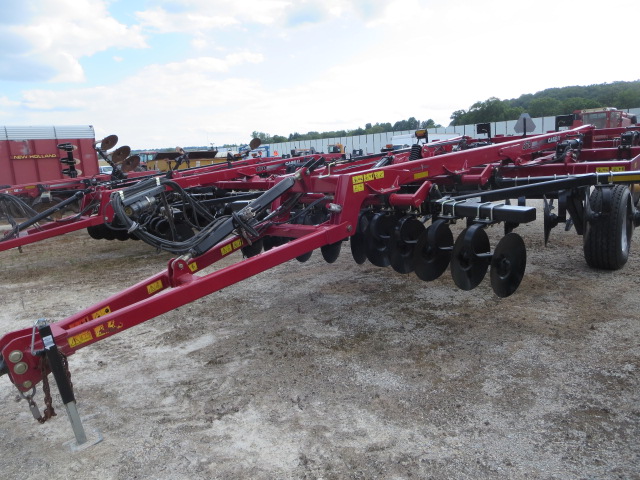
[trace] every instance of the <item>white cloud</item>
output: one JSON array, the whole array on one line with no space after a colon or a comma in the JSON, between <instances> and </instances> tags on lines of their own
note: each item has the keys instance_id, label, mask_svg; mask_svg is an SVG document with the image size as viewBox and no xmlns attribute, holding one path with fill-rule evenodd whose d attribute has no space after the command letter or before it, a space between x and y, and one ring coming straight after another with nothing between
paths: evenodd
<instances>
[{"instance_id":1,"label":"white cloud","mask_svg":"<svg viewBox=\"0 0 640 480\"><path fill-rule=\"evenodd\" d=\"M98 137L114 133L134 148L247 141L252 130L282 135L297 132L351 129L378 122L393 122L411 117L448 124L451 113L493 96L510 98L546 88L640 78L640 67L628 60L628 50L601 41L588 43L577 37L569 42L562 34L548 33L547 25L557 25L558 19L569 18L576 25L590 25L595 19L611 25L613 17L636 3L625 0L612 0L611 8L595 16L593 4L585 0L578 11L560 2L540 0L535 9L504 0L487 0L481 8L467 0L440 2L421 0L369 1L284 2L234 2L187 0L180 2L150 2L150 10L137 13L141 26L123 27L108 45L135 48L145 45L141 32L151 30L150 45L162 43L164 32L190 34L192 50L171 51L172 58L132 69L125 49L121 56L125 59L114 80L97 87L59 90L31 89L18 96L0 97L0 124L94 124ZM58 42L57 28L36 33L41 51L19 57L27 48L15 50L13 61L21 60L25 66L42 68L41 76L51 78L69 72L69 77L82 78L81 58L101 48L92 32L74 31L75 42L86 41L87 45L75 46L66 40ZM105 6L105 2L73 0L80 7L76 22L84 18L83 5ZM162 58L161 52L150 50L155 58ZM99 17L113 20L106 11ZM93 24L99 31L105 24Z\"/></svg>"},{"instance_id":2,"label":"white cloud","mask_svg":"<svg viewBox=\"0 0 640 480\"><path fill-rule=\"evenodd\" d=\"M172 74L183 80L185 75L195 75L199 79L204 74L213 73L228 72L232 67L241 65L247 63L257 64L263 61L263 55L248 52L236 52L238 53L227 54L224 58L208 57L191 58L180 62L174 62L162 65L152 65L144 68L138 76L146 78L162 78ZM189 84L194 83L190 80L187 80Z\"/></svg>"},{"instance_id":3,"label":"white cloud","mask_svg":"<svg viewBox=\"0 0 640 480\"><path fill-rule=\"evenodd\" d=\"M11 99L5 96L0 96L0 107L18 107L20 106L20 102Z\"/></svg>"},{"instance_id":4,"label":"white cloud","mask_svg":"<svg viewBox=\"0 0 640 480\"><path fill-rule=\"evenodd\" d=\"M28 69L14 71L12 78L4 75L0 78L34 80L33 72L37 69L41 74L46 73L46 79L55 82L70 81L81 82L85 77L79 59L113 47L126 48L145 48L146 44L139 27L129 27L119 22L108 14L106 0L24 0L26 4L23 11L26 14L13 24L0 26L0 33L5 47L0 54L0 73L20 65L30 65ZM15 0L8 0L10 5Z\"/></svg>"},{"instance_id":5,"label":"white cloud","mask_svg":"<svg viewBox=\"0 0 640 480\"><path fill-rule=\"evenodd\" d=\"M353 15L363 20L373 22L385 15L385 11L390 9L388 0L304 0L300 1L274 0L245 0L241 2L230 2L226 0L177 0L170 2L161 2L145 10L135 12L143 27L159 32L179 32L202 36L203 32L231 27L245 27L251 32L250 25L275 26L281 28L285 26L294 27L301 25L326 22L332 18ZM403 0L392 3L404 9Z\"/></svg>"},{"instance_id":6,"label":"white cloud","mask_svg":"<svg viewBox=\"0 0 640 480\"><path fill-rule=\"evenodd\" d=\"M159 147L167 144L206 145L208 136L226 137L242 142L251 132L251 105L261 102L262 89L258 80L236 77L222 79L216 74L229 70L231 66L240 66L261 60L260 56L248 53L238 53L223 59L205 57L162 65L151 65L113 85L60 91L38 89L23 92L19 108L7 115L19 124L94 124L97 137L115 133L133 147ZM0 107L7 106L10 111L17 107L17 103L0 98ZM0 110L0 124L3 116Z\"/></svg>"},{"instance_id":7,"label":"white cloud","mask_svg":"<svg viewBox=\"0 0 640 480\"><path fill-rule=\"evenodd\" d=\"M157 32L177 32L192 33L219 29L231 26L237 26L246 23L256 23L264 25L272 24L282 17L286 9L291 6L293 2L265 0L248 0L241 2L198 0L179 0L170 3L173 8L166 7L161 4L135 13L143 27L151 29Z\"/></svg>"},{"instance_id":8,"label":"white cloud","mask_svg":"<svg viewBox=\"0 0 640 480\"><path fill-rule=\"evenodd\" d=\"M136 15L139 18L141 26L155 31L160 33L175 32L185 32L189 33L200 32L203 30L217 29L239 24L238 20L231 16L217 15L213 14L211 15L201 11L197 12L182 12L177 14L168 12L161 7L156 7L148 10L137 12Z\"/></svg>"}]
</instances>

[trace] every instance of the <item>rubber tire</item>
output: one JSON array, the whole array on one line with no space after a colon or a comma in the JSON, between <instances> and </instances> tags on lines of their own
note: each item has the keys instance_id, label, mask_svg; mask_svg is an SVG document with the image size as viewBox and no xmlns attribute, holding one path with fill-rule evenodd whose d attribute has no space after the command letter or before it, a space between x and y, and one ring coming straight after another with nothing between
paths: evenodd
<instances>
[{"instance_id":1,"label":"rubber tire","mask_svg":"<svg viewBox=\"0 0 640 480\"><path fill-rule=\"evenodd\" d=\"M608 270L617 270L623 267L628 260L630 245L634 227L631 214L631 195L628 187L624 185L616 185L612 187L611 198L611 209L610 213L595 221L588 221L584 232L583 245L585 259L589 267ZM601 212L602 204L602 188L595 188L588 199L594 213Z\"/></svg>"}]
</instances>

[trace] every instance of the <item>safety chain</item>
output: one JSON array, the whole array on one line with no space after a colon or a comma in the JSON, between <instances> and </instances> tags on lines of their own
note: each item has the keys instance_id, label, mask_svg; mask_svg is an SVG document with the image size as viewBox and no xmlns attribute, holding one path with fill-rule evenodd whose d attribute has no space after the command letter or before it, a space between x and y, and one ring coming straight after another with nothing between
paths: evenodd
<instances>
[{"instance_id":1,"label":"safety chain","mask_svg":"<svg viewBox=\"0 0 640 480\"><path fill-rule=\"evenodd\" d=\"M56 414L52 404L52 400L48 378L47 365L47 361L45 357L40 358L40 368L42 376L43 382L43 388L45 407L44 413L45 414L35 419L42 424L52 417L57 415ZM35 402L31 398L30 405L31 407L32 403L35 407Z\"/></svg>"},{"instance_id":2,"label":"safety chain","mask_svg":"<svg viewBox=\"0 0 640 480\"><path fill-rule=\"evenodd\" d=\"M40 424L44 424L49 419L57 415L52 404L52 399L48 377L48 363L46 357L41 357L39 366L42 377L42 387L44 395L44 402L46 407L44 411L44 415L41 415L36 403L33 398L35 391L35 386L31 395L22 395L28 402L31 411L34 417ZM60 353L62 359L63 367L67 377L71 390L73 390L70 371L68 367L68 361L66 356Z\"/></svg>"}]
</instances>

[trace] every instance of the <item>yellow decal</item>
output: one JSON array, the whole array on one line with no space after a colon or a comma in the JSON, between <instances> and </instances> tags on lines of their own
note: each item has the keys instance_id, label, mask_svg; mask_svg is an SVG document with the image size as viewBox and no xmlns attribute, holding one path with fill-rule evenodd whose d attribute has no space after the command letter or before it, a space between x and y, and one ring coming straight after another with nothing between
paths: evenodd
<instances>
[{"instance_id":1,"label":"yellow decal","mask_svg":"<svg viewBox=\"0 0 640 480\"><path fill-rule=\"evenodd\" d=\"M226 246L221 247L221 255L224 256L242 247L243 243L243 239L236 239L230 244L224 245Z\"/></svg>"},{"instance_id":2,"label":"yellow decal","mask_svg":"<svg viewBox=\"0 0 640 480\"><path fill-rule=\"evenodd\" d=\"M105 315L112 312L109 306L107 306L89 315L86 315L82 318L70 324L69 324L68 328L74 328L78 326Z\"/></svg>"},{"instance_id":3,"label":"yellow decal","mask_svg":"<svg viewBox=\"0 0 640 480\"><path fill-rule=\"evenodd\" d=\"M429 172L427 171L424 171L414 174L414 178L415 180L427 177L429 176Z\"/></svg>"},{"instance_id":4,"label":"yellow decal","mask_svg":"<svg viewBox=\"0 0 640 480\"><path fill-rule=\"evenodd\" d=\"M86 331L74 336L69 338L68 341L70 347L74 348L81 344L88 342L94 339L90 331Z\"/></svg>"},{"instance_id":5,"label":"yellow decal","mask_svg":"<svg viewBox=\"0 0 640 480\"><path fill-rule=\"evenodd\" d=\"M147 290L149 295L150 295L162 289L163 285L161 280L158 280L148 285L147 286Z\"/></svg>"},{"instance_id":6,"label":"yellow decal","mask_svg":"<svg viewBox=\"0 0 640 480\"><path fill-rule=\"evenodd\" d=\"M364 191L364 182L372 181L376 179L384 178L384 171L376 171L374 172L370 172L352 177L353 189L354 193Z\"/></svg>"},{"instance_id":7,"label":"yellow decal","mask_svg":"<svg viewBox=\"0 0 640 480\"><path fill-rule=\"evenodd\" d=\"M97 339L98 338L110 334L115 333L122 328L122 323L116 325L114 320L111 320L99 326L94 328L94 332Z\"/></svg>"},{"instance_id":8,"label":"yellow decal","mask_svg":"<svg viewBox=\"0 0 640 480\"><path fill-rule=\"evenodd\" d=\"M189 264L189 268L192 273L198 270L198 267L196 262L193 262Z\"/></svg>"},{"instance_id":9,"label":"yellow decal","mask_svg":"<svg viewBox=\"0 0 640 480\"><path fill-rule=\"evenodd\" d=\"M110 308L111 307L107 306L102 309L95 312L91 315L93 320L94 319L95 319L103 316L111 312Z\"/></svg>"},{"instance_id":10,"label":"yellow decal","mask_svg":"<svg viewBox=\"0 0 640 480\"><path fill-rule=\"evenodd\" d=\"M606 173L610 171L615 172L620 172L625 171L625 167L623 166L616 166L614 167L597 167L596 169L596 173Z\"/></svg>"}]
</instances>

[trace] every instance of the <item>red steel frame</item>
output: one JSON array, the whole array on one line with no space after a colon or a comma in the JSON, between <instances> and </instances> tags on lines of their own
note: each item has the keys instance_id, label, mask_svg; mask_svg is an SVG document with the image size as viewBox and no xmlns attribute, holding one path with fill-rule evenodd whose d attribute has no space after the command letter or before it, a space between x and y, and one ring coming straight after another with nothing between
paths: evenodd
<instances>
[{"instance_id":1,"label":"red steel frame","mask_svg":"<svg viewBox=\"0 0 640 480\"><path fill-rule=\"evenodd\" d=\"M462 139L470 144L478 141L466 137L422 146L421 152L423 159L446 154L447 158L446 164L437 162L427 162L428 168L412 160L412 166L421 170L414 175L416 180L444 176L437 180L444 184L451 183L447 178L453 175L460 176L460 183L485 185L495 168L495 161L508 161L520 166L542 147L546 149L553 145L548 141L560 138L558 134L546 135L544 142L533 137L528 141L515 140L517 145L513 146L513 137L501 137L492 140L503 147L488 152L484 148L477 154L467 151L453 152L452 148ZM15 186L0 193L25 193L33 195L43 189L54 191L58 189L86 191L81 207L82 212L88 204L97 203L98 207L83 215L71 216L22 231L18 236L0 242L0 251L6 250L85 228L113 221L113 212L109 207L110 194L116 189L120 189L133 181L149 176L149 172L130 172L126 181L110 182L110 177L105 175L97 176L89 181L80 178L46 184ZM286 165L299 159L282 159L270 157L257 157L234 162L231 166L220 164L172 172L172 178L184 188L214 184L220 188L245 190L254 189L266 189L273 185L273 175L282 174ZM541 161L537 159L535 163L540 169L538 175L542 175L551 170L553 174L586 173L593 166L577 161L572 170L558 165L552 167L540 165ZM335 174L355 170L359 164L361 169L367 168L388 153L384 152L335 169L330 173ZM341 154L316 154L305 158L317 158L321 156L330 162L341 159ZM394 165L408 161L409 153L394 153ZM603 133L613 138L625 129L606 129L598 132L601 138ZM560 135L564 138L589 130L588 126ZM637 169L638 165L630 166L622 162L614 168ZM529 149L523 149L521 144L531 143ZM477 165L484 165L479 173L475 173ZM608 163L603 169L614 164ZM95 186L86 186L92 182Z\"/></svg>"},{"instance_id":2,"label":"red steel frame","mask_svg":"<svg viewBox=\"0 0 640 480\"><path fill-rule=\"evenodd\" d=\"M524 173L530 176L596 174L596 182L615 183L613 171L626 173L619 181L626 183L640 182L640 145L626 148L584 148L577 160L571 153L560 159L554 157L554 150L561 142L581 136L585 147L592 147L593 127L585 126L577 129L512 140L467 150L456 151L430 146L422 146L422 158L408 161L408 154L399 154L389 166L371 168L379 157L349 164L324 165L313 170L313 160L292 174L282 174L283 160L253 159L233 168L177 173L172 177L184 188L212 185L225 189L248 190L278 188L280 197L272 202L273 218L260 235L291 238L289 242L210 273L200 273L207 267L249 245L249 241L241 235L228 236L195 258L187 255L170 260L165 270L42 330L26 328L0 336L1 367L21 393L29 393L43 378L40 352L46 351L49 359L51 345L65 356L162 314L321 247L339 243L355 234L360 211L371 206L419 210L427 203L433 186L444 185L454 177L457 182L485 186L493 174L513 178ZM113 220L114 213L108 202L114 190L106 186L89 192L85 201L99 201L98 213L69 224L29 233L27 238L35 239ZM278 210L293 194L304 204L322 198L331 213L327 221L319 225L286 224L291 210ZM74 398L58 382L65 405L78 422ZM535 209L528 207L509 207L528 211L529 221L535 218ZM78 433L72 420L78 443L86 441L83 432ZM273 175L262 177L271 167ZM59 379L59 365L53 375ZM445 203L439 203L443 214ZM432 208L438 201L428 203Z\"/></svg>"},{"instance_id":3,"label":"red steel frame","mask_svg":"<svg viewBox=\"0 0 640 480\"><path fill-rule=\"evenodd\" d=\"M79 210L84 211L88 205L94 203L98 205L84 215L72 215L53 222L40 223L35 227L23 231L16 237L0 241L0 251L7 250L86 228L112 222L113 212L109 205L111 193L135 181L150 176L165 176L166 172L159 173L147 172L128 172L126 180L112 182L109 175L98 175L90 179L84 178L39 184L20 185L1 190L0 193L36 196L43 190L55 191L60 189L80 191L86 191ZM215 185L221 188L256 189L267 188L274 183L263 176L281 175L289 164L304 160L324 158L328 162L336 161L343 158L343 154L313 154L308 156L284 159L276 157L259 157L236 160L230 165L223 163L171 172L171 178L184 188ZM423 147L422 152L425 157L451 152L453 142L442 142L450 145L440 145L436 143ZM383 153L368 156L348 165L349 170L358 165L366 169L388 153ZM396 162L407 161L409 152L395 154Z\"/></svg>"},{"instance_id":4,"label":"red steel frame","mask_svg":"<svg viewBox=\"0 0 640 480\"><path fill-rule=\"evenodd\" d=\"M341 207L327 222L317 226L286 224L270 226L262 235L290 237L293 241L214 272L200 276L198 272L248 244L244 238L235 236L225 239L197 258L180 257L170 261L166 270L51 326L56 346L67 356L79 349L139 324L154 317L318 248L344 240L354 233L359 213L364 206L380 204L380 197L386 197L389 206L417 208L424 203L434 182L439 176L468 172L482 164L497 165L503 161L517 163L514 158L529 158L534 153L555 148L560 142L580 134L589 135L593 129L587 126L574 130L541 135L527 139L519 139L504 143L396 164L372 170L356 170L346 173L328 172L328 167L318 168L313 174L305 167L292 174L275 176L265 179L253 176L259 167L273 165L274 162L248 164L231 169L182 177L185 186L197 186L213 182L222 188L269 188L286 178L293 177L297 180L287 194L328 194L332 203ZM42 341L37 334L32 345L33 330L29 328L7 334L0 338L0 352L5 360L13 351L19 351L28 367L24 373L9 370L10 378L20 391L26 392L42 379L37 356L31 351L43 349ZM640 155L626 161L625 168L639 165ZM402 186L413 185L417 187L413 193L401 193ZM237 179L241 176L252 177L250 181ZM104 191L101 202L108 195ZM98 216L94 222L103 221ZM594 162L590 168L598 168Z\"/></svg>"},{"instance_id":5,"label":"red steel frame","mask_svg":"<svg viewBox=\"0 0 640 480\"><path fill-rule=\"evenodd\" d=\"M52 222L40 223L36 226L22 231L17 237L0 240L0 252L75 231L113 221L113 210L108 206L112 192L123 188L140 179L152 176L165 176L166 172L161 173L147 172L129 172L126 180L113 182L108 175L101 175L89 180L80 178L47 184L44 188L50 189L63 188L67 190L85 191L79 210L83 211L92 204L96 206L83 215L72 215ZM185 188L213 184L218 181L255 176L262 172L282 173L286 167L287 160L263 157L234 161L231 166L219 164L171 172L173 179ZM11 194L34 191L40 191L33 185L11 187L0 192ZM330 160L340 157L340 154L321 155ZM313 158L320 158L316 154Z\"/></svg>"},{"instance_id":6,"label":"red steel frame","mask_svg":"<svg viewBox=\"0 0 640 480\"><path fill-rule=\"evenodd\" d=\"M37 325L0 336L0 367L34 408L29 394L50 370L54 375L79 445L87 442L75 405L75 400L59 353L68 356L85 347L188 303L319 248L340 243L355 234L360 212L367 207L400 208L419 212L427 204L431 210L437 204L445 215L445 201L428 200L433 186L459 183L486 187L490 179L497 176L513 178L525 174L529 177L591 175L594 183L613 183L617 181L624 183L640 182L640 146L593 148L594 128L587 126L572 130L506 141L467 150L456 151L444 144L422 146L422 158L409 160L409 153L393 153L391 165L377 168L377 162L384 154L345 165L336 163L315 168L319 155L291 174L283 174L284 160L252 159L233 168L176 172L171 176L184 188L207 186L238 190L272 190L263 194L271 204L273 217L259 236L290 237L289 242L210 273L201 273L205 268L251 244L246 237L234 233L197 256L185 255L169 260L167 269L65 319L48 325ZM113 221L114 212L109 203L113 190L109 185L88 191L84 202L99 201L95 214L69 224L46 227L15 240L34 239ZM279 210L292 197L302 204L322 199L331 217L319 226L287 223L292 208ZM563 142L578 137L585 141L578 159L570 148L562 159L553 150ZM536 218L533 207L508 207L514 211L523 211L527 222ZM43 355L49 360L43 373L41 360ZM557 188L557 181L549 181L547 188ZM483 203L476 203L478 218Z\"/></svg>"}]
</instances>

